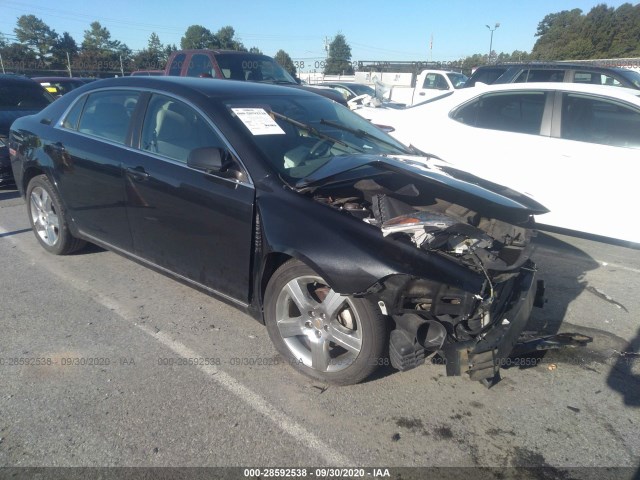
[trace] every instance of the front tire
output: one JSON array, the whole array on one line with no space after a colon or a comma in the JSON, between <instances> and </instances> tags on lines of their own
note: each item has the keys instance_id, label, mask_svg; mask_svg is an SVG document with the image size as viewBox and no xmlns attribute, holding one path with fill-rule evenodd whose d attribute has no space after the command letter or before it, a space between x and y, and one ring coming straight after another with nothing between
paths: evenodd
<instances>
[{"instance_id":1,"label":"front tire","mask_svg":"<svg viewBox=\"0 0 640 480\"><path fill-rule=\"evenodd\" d=\"M36 238L42 247L49 252L56 255L64 255L79 250L87 243L72 236L68 226L67 217L58 194L46 175L37 175L28 184L26 197L29 219Z\"/></svg>"},{"instance_id":2,"label":"front tire","mask_svg":"<svg viewBox=\"0 0 640 480\"><path fill-rule=\"evenodd\" d=\"M384 363L383 357L387 340L387 332L385 320L373 305L366 299L337 294L314 270L296 260L290 260L279 268L271 278L266 288L264 310L266 326L270 337L276 348L296 369L313 378L329 383L342 385L355 384L365 379Z\"/></svg>"}]
</instances>

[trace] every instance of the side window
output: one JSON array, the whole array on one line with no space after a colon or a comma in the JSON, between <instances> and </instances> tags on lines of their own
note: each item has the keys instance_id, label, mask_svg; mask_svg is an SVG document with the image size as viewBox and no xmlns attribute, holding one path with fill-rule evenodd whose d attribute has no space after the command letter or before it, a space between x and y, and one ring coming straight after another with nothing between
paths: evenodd
<instances>
[{"instance_id":1,"label":"side window","mask_svg":"<svg viewBox=\"0 0 640 480\"><path fill-rule=\"evenodd\" d=\"M156 94L151 98L146 111L142 133L141 144L142 149L186 164L189 154L193 149L205 147L215 147L226 148L222 141L209 125L194 109L182 102L167 96Z\"/></svg>"},{"instance_id":2,"label":"side window","mask_svg":"<svg viewBox=\"0 0 640 480\"><path fill-rule=\"evenodd\" d=\"M447 81L440 75L436 73L429 73L424 77L424 81L422 84L422 88L435 89L442 89L442 85L444 82L444 90L448 89L447 88Z\"/></svg>"},{"instance_id":3,"label":"side window","mask_svg":"<svg viewBox=\"0 0 640 480\"><path fill-rule=\"evenodd\" d=\"M562 103L561 138L586 142L622 147L640 148L640 111L617 102L576 94L564 93Z\"/></svg>"},{"instance_id":4,"label":"side window","mask_svg":"<svg viewBox=\"0 0 640 480\"><path fill-rule=\"evenodd\" d=\"M343 96L345 100L349 100L355 96L345 88L339 86L335 86L334 89L335 90Z\"/></svg>"},{"instance_id":5,"label":"side window","mask_svg":"<svg viewBox=\"0 0 640 480\"><path fill-rule=\"evenodd\" d=\"M582 71L576 71L574 75L574 83L583 83L601 85L618 86L622 86L620 82L613 77L609 75L598 73Z\"/></svg>"},{"instance_id":6,"label":"side window","mask_svg":"<svg viewBox=\"0 0 640 480\"><path fill-rule=\"evenodd\" d=\"M78 127L78 122L87 97L88 96L83 96L77 101L68 113L62 123L63 128L76 130Z\"/></svg>"},{"instance_id":7,"label":"side window","mask_svg":"<svg viewBox=\"0 0 640 480\"><path fill-rule=\"evenodd\" d=\"M186 56L185 54L179 54L174 57L170 66L169 73L170 76L180 76L181 70L185 60Z\"/></svg>"},{"instance_id":8,"label":"side window","mask_svg":"<svg viewBox=\"0 0 640 480\"><path fill-rule=\"evenodd\" d=\"M522 71L514 80L514 83L539 82L564 82L565 70L541 69L531 69Z\"/></svg>"},{"instance_id":9,"label":"side window","mask_svg":"<svg viewBox=\"0 0 640 480\"><path fill-rule=\"evenodd\" d=\"M487 94L460 108L452 114L452 118L460 122L474 127L529 134L539 134L541 126L547 94L546 92L515 92L504 94Z\"/></svg>"},{"instance_id":10,"label":"side window","mask_svg":"<svg viewBox=\"0 0 640 480\"><path fill-rule=\"evenodd\" d=\"M201 77L199 76L214 77L215 75L215 71L208 55L202 54L194 54L191 58L191 60L188 67L187 76L192 77Z\"/></svg>"},{"instance_id":11,"label":"side window","mask_svg":"<svg viewBox=\"0 0 640 480\"><path fill-rule=\"evenodd\" d=\"M131 117L138 100L139 92L110 90L91 94L87 98L78 126L78 131L120 143L125 143Z\"/></svg>"}]
</instances>

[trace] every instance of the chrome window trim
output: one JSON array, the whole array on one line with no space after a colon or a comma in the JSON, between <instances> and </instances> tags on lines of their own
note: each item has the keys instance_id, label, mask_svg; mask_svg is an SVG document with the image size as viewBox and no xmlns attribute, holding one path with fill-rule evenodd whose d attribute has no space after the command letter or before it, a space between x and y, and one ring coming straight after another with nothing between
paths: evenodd
<instances>
[{"instance_id":1,"label":"chrome window trim","mask_svg":"<svg viewBox=\"0 0 640 480\"><path fill-rule=\"evenodd\" d=\"M63 123L70 111L76 104L84 98L93 93L107 91L120 91L124 90L137 92L163 95L174 99L181 102L194 109L207 123L219 137L238 162L243 170L248 181L242 181L215 176L218 178L237 184L247 185L253 187L254 183L250 174L244 163L233 147L220 130L202 110L191 102L183 98L167 92L155 89L136 87L123 87L106 87L93 90L84 93L76 98L65 110L53 126L55 128L80 135L88 138L97 140L135 152L147 154L159 160L184 166L196 172L205 173L199 170L188 167L185 162L180 162L163 156L157 155L142 149L133 147L93 135L84 133L74 129L64 128Z\"/></svg>"}]
</instances>

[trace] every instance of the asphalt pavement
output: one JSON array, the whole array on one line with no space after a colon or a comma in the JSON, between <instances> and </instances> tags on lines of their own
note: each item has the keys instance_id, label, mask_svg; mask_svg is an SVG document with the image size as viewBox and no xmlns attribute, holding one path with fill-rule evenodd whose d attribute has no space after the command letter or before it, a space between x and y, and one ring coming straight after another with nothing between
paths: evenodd
<instances>
[{"instance_id":1,"label":"asphalt pavement","mask_svg":"<svg viewBox=\"0 0 640 480\"><path fill-rule=\"evenodd\" d=\"M385 367L366 383L345 387L328 386L297 374L276 352L263 325L221 302L118 255L92 246L73 256L55 257L41 249L29 227L24 202L11 187L0 190L0 467L236 466L273 467L337 466L428 467L544 467L550 478L571 478L572 467L625 467L619 474L633 479L640 465L640 251L556 234L539 234L534 258L546 283L548 303L535 312L526 330L548 333L575 332L594 337L590 346L517 360L502 371L502 381L490 389L461 377L445 377L444 366L428 364L402 374Z\"/></svg>"}]
</instances>

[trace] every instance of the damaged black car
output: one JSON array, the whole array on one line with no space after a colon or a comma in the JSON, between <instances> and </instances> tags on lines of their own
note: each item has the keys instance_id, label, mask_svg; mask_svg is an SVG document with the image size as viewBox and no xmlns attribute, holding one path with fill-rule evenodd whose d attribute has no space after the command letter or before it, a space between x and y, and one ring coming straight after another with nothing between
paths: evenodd
<instances>
[{"instance_id":1,"label":"damaged black car","mask_svg":"<svg viewBox=\"0 0 640 480\"><path fill-rule=\"evenodd\" d=\"M193 286L243 310L264 324L277 350L293 367L314 378L339 385L361 382L383 364L407 371L433 356L442 359L448 374L463 375L489 384L498 378L501 361L511 353L543 291L531 258L532 217L547 210L527 196L454 169L435 158L401 144L339 104L312 93L276 86L186 78L132 77L93 82L70 93L36 115L15 121L9 139L13 171L38 242L52 254L70 254L91 241Z\"/></svg>"}]
</instances>

